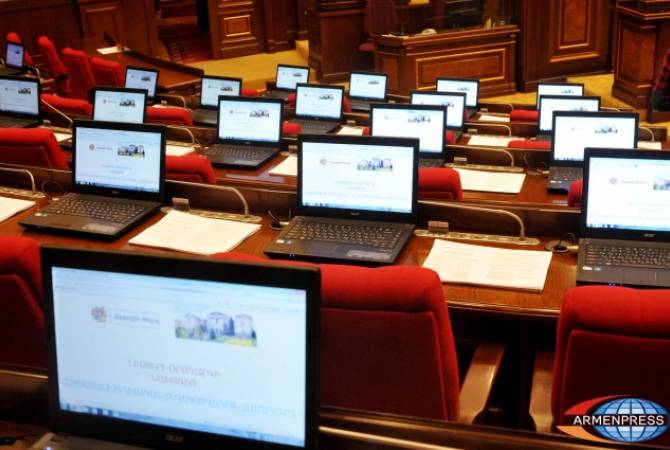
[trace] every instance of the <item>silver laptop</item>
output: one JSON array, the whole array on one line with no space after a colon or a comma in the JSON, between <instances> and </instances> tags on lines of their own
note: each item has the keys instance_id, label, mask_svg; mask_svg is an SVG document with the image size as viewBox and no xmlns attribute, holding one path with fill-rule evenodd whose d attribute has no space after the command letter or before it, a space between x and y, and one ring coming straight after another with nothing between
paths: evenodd
<instances>
[{"instance_id":1,"label":"silver laptop","mask_svg":"<svg viewBox=\"0 0 670 450\"><path fill-rule=\"evenodd\" d=\"M388 75L382 73L360 72L351 72L349 82L349 91L348 95L350 100L352 111L370 111L370 103L383 103L387 101L387 83Z\"/></svg>"},{"instance_id":2,"label":"silver laptop","mask_svg":"<svg viewBox=\"0 0 670 450\"><path fill-rule=\"evenodd\" d=\"M439 92L458 92L466 94L466 109L467 117L472 117L477 112L478 104L479 80L475 79L443 78L438 78L436 82L436 90Z\"/></svg>"},{"instance_id":3,"label":"silver laptop","mask_svg":"<svg viewBox=\"0 0 670 450\"><path fill-rule=\"evenodd\" d=\"M466 93L459 93L428 91L413 91L411 94L411 103L419 105L441 105L447 107L446 120L446 128L454 134L454 141L457 141L463 135L465 116L464 118L466 97Z\"/></svg>"},{"instance_id":4,"label":"silver laptop","mask_svg":"<svg viewBox=\"0 0 670 450\"><path fill-rule=\"evenodd\" d=\"M200 101L200 108L191 110L191 115L195 123L207 125L216 125L218 113L218 101L220 96L231 97L236 97L240 96L242 84L242 79L238 78L207 76L201 78Z\"/></svg>"},{"instance_id":5,"label":"silver laptop","mask_svg":"<svg viewBox=\"0 0 670 450\"><path fill-rule=\"evenodd\" d=\"M18 128L35 127L42 123L40 115L40 86L39 79L31 77L7 76L0 76L0 127L7 128Z\"/></svg>"},{"instance_id":6,"label":"silver laptop","mask_svg":"<svg viewBox=\"0 0 670 450\"><path fill-rule=\"evenodd\" d=\"M587 148L585 152L585 166L582 205L582 223L579 247L577 283L599 283L619 285L670 287L670 153L663 151L604 149L593 149Z\"/></svg>"},{"instance_id":7,"label":"silver laptop","mask_svg":"<svg viewBox=\"0 0 670 450\"><path fill-rule=\"evenodd\" d=\"M147 91L143 89L138 89L107 87L95 87L93 93L93 120L100 121L131 123L143 123L145 120L147 104Z\"/></svg>"},{"instance_id":8,"label":"silver laptop","mask_svg":"<svg viewBox=\"0 0 670 450\"><path fill-rule=\"evenodd\" d=\"M556 111L566 111L575 112L584 111L595 112L599 111L600 105L600 97L596 96L571 96L563 95L559 96L551 95L541 95L539 103L538 137L545 137L548 139L552 132L553 122L553 113Z\"/></svg>"},{"instance_id":9,"label":"silver laptop","mask_svg":"<svg viewBox=\"0 0 670 450\"><path fill-rule=\"evenodd\" d=\"M565 96L584 96L584 83L540 83L537 85L536 100L536 106L539 110L539 103L540 97L544 95Z\"/></svg>"},{"instance_id":10,"label":"silver laptop","mask_svg":"<svg viewBox=\"0 0 670 450\"><path fill-rule=\"evenodd\" d=\"M279 64L277 68L275 83L275 88L271 90L266 91L265 96L273 98L279 98L286 101L291 93L295 92L297 84L304 83L308 83L309 79L309 67L303 66L298 66Z\"/></svg>"},{"instance_id":11,"label":"silver laptop","mask_svg":"<svg viewBox=\"0 0 670 450\"><path fill-rule=\"evenodd\" d=\"M336 86L309 84L298 84L296 88L296 101L294 119L293 121L300 125L304 134L326 134L332 131L341 124L343 116L343 103L344 89L340 86Z\"/></svg>"}]
</instances>

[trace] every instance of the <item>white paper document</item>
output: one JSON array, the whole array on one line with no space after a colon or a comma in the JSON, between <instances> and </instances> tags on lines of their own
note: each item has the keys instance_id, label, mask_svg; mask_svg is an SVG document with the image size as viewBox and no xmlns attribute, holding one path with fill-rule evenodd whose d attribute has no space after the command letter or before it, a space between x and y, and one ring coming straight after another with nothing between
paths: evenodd
<instances>
[{"instance_id":1,"label":"white paper document","mask_svg":"<svg viewBox=\"0 0 670 450\"><path fill-rule=\"evenodd\" d=\"M196 149L192 146L184 146L180 145L166 144L166 156L182 156L193 153Z\"/></svg>"},{"instance_id":2,"label":"white paper document","mask_svg":"<svg viewBox=\"0 0 670 450\"><path fill-rule=\"evenodd\" d=\"M487 171L464 169L453 167L459 173L462 189L468 191L475 191L516 194L520 193L525 179L525 173L488 172Z\"/></svg>"},{"instance_id":3,"label":"white paper document","mask_svg":"<svg viewBox=\"0 0 670 450\"><path fill-rule=\"evenodd\" d=\"M662 148L662 143L658 141L638 141L638 145L637 143L638 148L642 149L646 149L661 150Z\"/></svg>"},{"instance_id":4,"label":"white paper document","mask_svg":"<svg viewBox=\"0 0 670 450\"><path fill-rule=\"evenodd\" d=\"M489 122L509 123L511 121L510 120L509 116L505 116L497 115L490 114L480 113L478 120L478 121Z\"/></svg>"},{"instance_id":5,"label":"white paper document","mask_svg":"<svg viewBox=\"0 0 670 450\"><path fill-rule=\"evenodd\" d=\"M269 175L282 176L292 176L297 177L298 165L297 156L290 156L269 171Z\"/></svg>"},{"instance_id":6,"label":"white paper document","mask_svg":"<svg viewBox=\"0 0 670 450\"><path fill-rule=\"evenodd\" d=\"M363 134L364 127L356 126L345 125L340 128L340 130L335 134L342 135L357 135L359 136Z\"/></svg>"},{"instance_id":7,"label":"white paper document","mask_svg":"<svg viewBox=\"0 0 670 450\"><path fill-rule=\"evenodd\" d=\"M171 211L158 222L130 240L130 244L169 249L183 252L207 255L229 251L238 245L245 239L260 229L261 225L218 219L206 218L178 211Z\"/></svg>"},{"instance_id":8,"label":"white paper document","mask_svg":"<svg viewBox=\"0 0 670 450\"><path fill-rule=\"evenodd\" d=\"M18 213L28 209L36 204L34 201L18 199L11 198L5 197L0 197L0 222L4 221Z\"/></svg>"},{"instance_id":9,"label":"white paper document","mask_svg":"<svg viewBox=\"0 0 670 450\"><path fill-rule=\"evenodd\" d=\"M459 283L507 288L539 291L543 290L551 259L553 253L544 251L514 250L457 243L444 240L436 239L432 248L423 266L436 271L443 282L450 283Z\"/></svg>"},{"instance_id":10,"label":"white paper document","mask_svg":"<svg viewBox=\"0 0 670 450\"><path fill-rule=\"evenodd\" d=\"M72 138L72 136L71 134L56 132L54 132L54 134L58 143L61 143L68 140Z\"/></svg>"},{"instance_id":11,"label":"white paper document","mask_svg":"<svg viewBox=\"0 0 670 450\"><path fill-rule=\"evenodd\" d=\"M509 136L483 135L471 135L467 145L478 146L506 147L510 141L517 140L521 138Z\"/></svg>"}]
</instances>

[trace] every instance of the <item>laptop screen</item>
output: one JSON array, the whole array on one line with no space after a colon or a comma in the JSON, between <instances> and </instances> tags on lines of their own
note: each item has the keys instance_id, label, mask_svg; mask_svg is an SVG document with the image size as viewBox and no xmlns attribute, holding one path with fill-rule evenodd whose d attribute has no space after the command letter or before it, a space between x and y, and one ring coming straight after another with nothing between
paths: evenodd
<instances>
[{"instance_id":1,"label":"laptop screen","mask_svg":"<svg viewBox=\"0 0 670 450\"><path fill-rule=\"evenodd\" d=\"M537 107L539 108L539 98L544 95L563 96L582 96L584 93L584 84L568 83L539 83L537 87L536 102Z\"/></svg>"},{"instance_id":2,"label":"laptop screen","mask_svg":"<svg viewBox=\"0 0 670 450\"><path fill-rule=\"evenodd\" d=\"M478 101L478 90L479 84L478 80L460 80L454 79L438 78L436 89L439 92L459 92L466 93L466 106L473 108L477 107Z\"/></svg>"},{"instance_id":3,"label":"laptop screen","mask_svg":"<svg viewBox=\"0 0 670 450\"><path fill-rule=\"evenodd\" d=\"M8 67L20 69L24 67L24 45L10 42L7 42L6 51L6 66Z\"/></svg>"},{"instance_id":4,"label":"laptop screen","mask_svg":"<svg viewBox=\"0 0 670 450\"><path fill-rule=\"evenodd\" d=\"M277 65L276 88L287 90L295 90L298 83L307 83L309 76L309 68L303 67Z\"/></svg>"},{"instance_id":5,"label":"laptop screen","mask_svg":"<svg viewBox=\"0 0 670 450\"><path fill-rule=\"evenodd\" d=\"M94 109L93 120L132 123L143 123L145 116L147 93L143 90L135 90L113 89L96 88L94 92Z\"/></svg>"},{"instance_id":6,"label":"laptop screen","mask_svg":"<svg viewBox=\"0 0 670 450\"><path fill-rule=\"evenodd\" d=\"M463 129L465 102L466 94L448 93L437 93L433 92L429 93L417 92L413 92L411 98L411 103L419 105L438 105L447 106L446 125L448 128L459 129Z\"/></svg>"},{"instance_id":7,"label":"laptop screen","mask_svg":"<svg viewBox=\"0 0 670 450\"><path fill-rule=\"evenodd\" d=\"M386 100L386 88L387 76L383 74L359 73L352 72L350 75L349 96L353 98L361 98L381 100Z\"/></svg>"},{"instance_id":8,"label":"laptop screen","mask_svg":"<svg viewBox=\"0 0 670 450\"><path fill-rule=\"evenodd\" d=\"M0 113L19 114L23 114L39 116L39 80L28 78L20 78L0 77Z\"/></svg>"},{"instance_id":9,"label":"laptop screen","mask_svg":"<svg viewBox=\"0 0 670 450\"><path fill-rule=\"evenodd\" d=\"M601 148L617 148L624 149L635 148L637 144L637 113L584 113L554 112L553 138L552 142L553 162L579 163L583 162L584 154L584 148L588 147Z\"/></svg>"},{"instance_id":10,"label":"laptop screen","mask_svg":"<svg viewBox=\"0 0 670 450\"><path fill-rule=\"evenodd\" d=\"M296 101L295 116L305 116L339 120L342 115L342 111L343 89L338 87L331 87L307 85L299 85L296 91Z\"/></svg>"},{"instance_id":11,"label":"laptop screen","mask_svg":"<svg viewBox=\"0 0 670 450\"><path fill-rule=\"evenodd\" d=\"M420 153L442 155L444 151L444 139L445 109L436 106L430 109L423 108L415 109L410 106L398 108L393 106L373 105L371 112L371 135L376 136L409 137L419 138L420 144Z\"/></svg>"},{"instance_id":12,"label":"laptop screen","mask_svg":"<svg viewBox=\"0 0 670 450\"><path fill-rule=\"evenodd\" d=\"M201 106L206 106L216 108L218 103L219 96L229 96L236 97L240 95L241 85L241 79L223 78L203 77L201 83Z\"/></svg>"},{"instance_id":13,"label":"laptop screen","mask_svg":"<svg viewBox=\"0 0 670 450\"><path fill-rule=\"evenodd\" d=\"M539 131L546 133L551 132L553 124L553 111L586 111L595 112L599 111L600 97L562 96L543 96L540 97L539 120Z\"/></svg>"},{"instance_id":14,"label":"laptop screen","mask_svg":"<svg viewBox=\"0 0 670 450\"><path fill-rule=\"evenodd\" d=\"M303 140L299 162L301 206L306 207L317 207L321 209L336 209L410 214L413 210L413 191L415 171L414 151L413 147L386 145L369 145L358 143L319 142Z\"/></svg>"},{"instance_id":15,"label":"laptop screen","mask_svg":"<svg viewBox=\"0 0 670 450\"><path fill-rule=\"evenodd\" d=\"M233 98L221 98L219 104L218 139L225 141L229 140L279 143L281 136L282 102L256 100L251 102Z\"/></svg>"},{"instance_id":16,"label":"laptop screen","mask_svg":"<svg viewBox=\"0 0 670 450\"><path fill-rule=\"evenodd\" d=\"M589 157L586 215L586 226L593 229L610 230L642 230L662 232L670 232L670 159L624 158L597 156Z\"/></svg>"},{"instance_id":17,"label":"laptop screen","mask_svg":"<svg viewBox=\"0 0 670 450\"><path fill-rule=\"evenodd\" d=\"M155 193L161 192L161 167L163 138L160 132L137 131L132 129L112 129L105 127L96 128L94 122L87 124L76 124L74 134L75 152L74 183L82 187L118 189L132 191Z\"/></svg>"},{"instance_id":18,"label":"laptop screen","mask_svg":"<svg viewBox=\"0 0 670 450\"><path fill-rule=\"evenodd\" d=\"M155 70L127 67L126 71L125 86L127 88L147 89L149 99L153 99L155 95L159 73Z\"/></svg>"}]
</instances>

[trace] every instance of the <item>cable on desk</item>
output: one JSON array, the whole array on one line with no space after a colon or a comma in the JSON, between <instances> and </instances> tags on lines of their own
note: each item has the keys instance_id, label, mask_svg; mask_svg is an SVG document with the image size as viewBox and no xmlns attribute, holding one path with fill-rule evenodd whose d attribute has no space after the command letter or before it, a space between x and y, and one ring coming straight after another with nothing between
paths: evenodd
<instances>
[{"instance_id":1,"label":"cable on desk","mask_svg":"<svg viewBox=\"0 0 670 450\"><path fill-rule=\"evenodd\" d=\"M66 194L67 192L60 183L52 179L45 179L40 185L40 191L41 191L50 203L54 200L54 197L49 194L45 189L49 184L54 184L59 190L62 194Z\"/></svg>"},{"instance_id":2,"label":"cable on desk","mask_svg":"<svg viewBox=\"0 0 670 450\"><path fill-rule=\"evenodd\" d=\"M533 166L528 160L528 154L524 154L523 157L523 161L526 167L529 174L532 172L541 175L545 175L545 173L548 169L546 163L542 162L539 163L542 164L538 167Z\"/></svg>"},{"instance_id":3,"label":"cable on desk","mask_svg":"<svg viewBox=\"0 0 670 450\"><path fill-rule=\"evenodd\" d=\"M0 446L10 446L15 444L19 440L24 440L29 438L36 437L41 435L41 433L28 433L30 434L25 434L13 436L0 436Z\"/></svg>"},{"instance_id":4,"label":"cable on desk","mask_svg":"<svg viewBox=\"0 0 670 450\"><path fill-rule=\"evenodd\" d=\"M574 251L574 247L577 245L577 239L574 233L569 232L562 235L559 240L555 241L550 241L545 245L545 249L554 253L565 253L569 251ZM571 244L569 245L565 245L562 243L568 238L570 238Z\"/></svg>"}]
</instances>

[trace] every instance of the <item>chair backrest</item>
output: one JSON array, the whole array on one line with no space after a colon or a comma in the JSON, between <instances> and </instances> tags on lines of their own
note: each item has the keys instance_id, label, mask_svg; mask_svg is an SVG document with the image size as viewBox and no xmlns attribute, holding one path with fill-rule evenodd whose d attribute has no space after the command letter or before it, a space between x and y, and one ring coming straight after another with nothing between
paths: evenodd
<instances>
[{"instance_id":1,"label":"chair backrest","mask_svg":"<svg viewBox=\"0 0 670 450\"><path fill-rule=\"evenodd\" d=\"M0 162L3 163L43 167L67 170L69 168L65 154L58 144L54 134L50 129L44 128L0 128Z\"/></svg>"},{"instance_id":2,"label":"chair backrest","mask_svg":"<svg viewBox=\"0 0 670 450\"><path fill-rule=\"evenodd\" d=\"M193 121L188 109L177 107L148 107L146 114L146 123L184 126L193 126Z\"/></svg>"},{"instance_id":3,"label":"chair backrest","mask_svg":"<svg viewBox=\"0 0 670 450\"><path fill-rule=\"evenodd\" d=\"M66 47L62 51L62 61L69 74L70 82L69 84L71 97L85 100L89 100L89 92L96 84L88 57L85 52Z\"/></svg>"},{"instance_id":4,"label":"chair backrest","mask_svg":"<svg viewBox=\"0 0 670 450\"><path fill-rule=\"evenodd\" d=\"M69 95L69 81L67 71L52 41L47 36L40 36L37 41L38 46L51 75L55 80L56 93L60 95Z\"/></svg>"},{"instance_id":5,"label":"chair backrest","mask_svg":"<svg viewBox=\"0 0 670 450\"><path fill-rule=\"evenodd\" d=\"M22 42L19 35L15 32L8 32L6 36L6 41L14 43L21 44ZM35 66L34 62L31 56L27 50L24 50L24 64L31 66Z\"/></svg>"},{"instance_id":6,"label":"chair backrest","mask_svg":"<svg viewBox=\"0 0 670 450\"><path fill-rule=\"evenodd\" d=\"M452 168L442 167L444 168L437 168L421 167L419 171L418 185L420 198L428 198L463 201L463 192L459 173Z\"/></svg>"},{"instance_id":7,"label":"chair backrest","mask_svg":"<svg viewBox=\"0 0 670 450\"><path fill-rule=\"evenodd\" d=\"M367 0L364 16L364 29L369 36L387 34L393 31L397 31L398 25L398 17L394 0Z\"/></svg>"},{"instance_id":8,"label":"chair backrest","mask_svg":"<svg viewBox=\"0 0 670 450\"><path fill-rule=\"evenodd\" d=\"M35 367L46 367L46 345L44 316L42 306L42 291L39 244L33 239L14 236L0 236L0 293L0 340L3 344L0 348L0 362Z\"/></svg>"},{"instance_id":9,"label":"chair backrest","mask_svg":"<svg viewBox=\"0 0 670 450\"><path fill-rule=\"evenodd\" d=\"M167 179L183 181L196 182L211 184L217 184L217 178L211 163L206 157L199 155L187 155L183 156L166 156L165 175Z\"/></svg>"},{"instance_id":10,"label":"chair backrest","mask_svg":"<svg viewBox=\"0 0 670 450\"><path fill-rule=\"evenodd\" d=\"M670 378L670 365L668 361L670 353L670 290L649 290L602 286L586 286L571 289L564 297L559 318L552 390L552 411L555 423L562 419L567 409L581 402L605 396L626 395L647 399L667 407L670 403L670 390L667 385ZM652 443L666 445L670 444L670 435L666 435Z\"/></svg>"},{"instance_id":11,"label":"chair backrest","mask_svg":"<svg viewBox=\"0 0 670 450\"><path fill-rule=\"evenodd\" d=\"M582 193L583 189L583 180L579 179L574 181L570 184L568 192L567 201L569 207L577 207L581 206Z\"/></svg>"},{"instance_id":12,"label":"chair backrest","mask_svg":"<svg viewBox=\"0 0 670 450\"><path fill-rule=\"evenodd\" d=\"M90 102L83 100L57 96L52 94L41 94L41 100L51 105L60 111L68 115L92 117L93 108ZM41 109L46 112L52 111L43 104Z\"/></svg>"},{"instance_id":13,"label":"chair backrest","mask_svg":"<svg viewBox=\"0 0 670 450\"><path fill-rule=\"evenodd\" d=\"M121 64L115 61L106 60L99 57L93 57L90 61L91 66L94 78L97 85L123 87L125 82L125 76L124 69Z\"/></svg>"}]
</instances>

